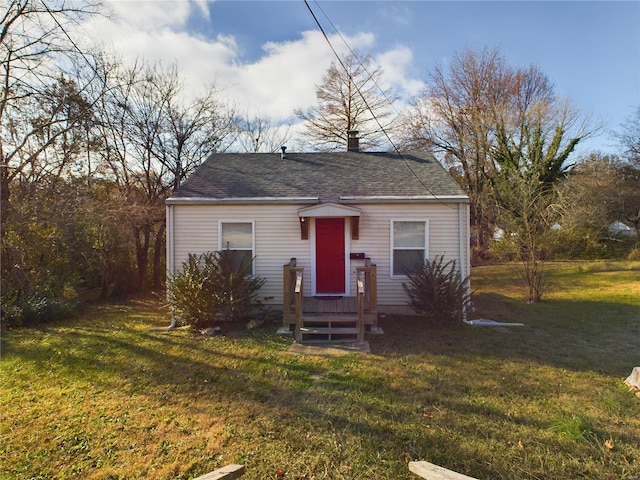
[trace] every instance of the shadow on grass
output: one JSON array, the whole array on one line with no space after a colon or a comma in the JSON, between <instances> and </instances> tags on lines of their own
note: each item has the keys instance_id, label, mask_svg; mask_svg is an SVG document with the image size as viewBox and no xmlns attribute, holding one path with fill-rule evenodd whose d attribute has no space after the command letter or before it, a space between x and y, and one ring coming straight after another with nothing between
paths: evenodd
<instances>
[{"instance_id":1,"label":"shadow on grass","mask_svg":"<svg viewBox=\"0 0 640 480\"><path fill-rule=\"evenodd\" d=\"M520 305L494 294L480 298L505 314L503 321L524 321L528 326L503 333L482 327L426 325L415 316L388 316L379 320L386 335L368 337L374 354L314 357L286 352L291 340L275 337L275 326L252 333L240 329L225 337L206 338L187 331L160 332L150 330L157 323L152 306L124 305L109 307L102 319L99 308L91 321L69 323L11 333L4 341L3 357L34 366L28 371L50 372L57 382L85 385L123 397L140 397L159 408L166 404L185 404L185 415L209 415L224 410L234 424L227 448L241 453L255 447L251 443L268 442L269 446L250 466L251 478L268 478L267 458L302 458L307 462L320 461L309 453L318 450L336 469L333 478L406 478L406 459L425 459L480 478L505 478L513 463L529 468L524 460L509 457L519 455L519 450L502 447L495 454L496 443L516 445L521 437L557 451L562 458L575 457L580 464L585 454L549 437L551 415L568 414L575 405L548 408L549 403L572 393L570 385L548 382L541 375L540 366L621 375L622 366L637 353L638 324L632 320L639 307L563 302L550 305ZM340 473L340 461L358 467L360 474ZM615 308L619 310L610 326L599 314ZM565 469L560 476L546 478L572 478L571 471ZM562 318L550 318L549 311L563 311ZM607 432L597 433L603 442ZM594 312L589 317L575 312Z\"/></svg>"},{"instance_id":2,"label":"shadow on grass","mask_svg":"<svg viewBox=\"0 0 640 480\"><path fill-rule=\"evenodd\" d=\"M476 310L470 318L487 318L503 322L521 322L526 326L498 329L480 326L458 325L450 327L426 324L417 316L389 316L380 320L386 336L370 340L373 353L400 355L427 353L437 355L449 355L455 358L466 358L473 356L500 359L515 359L535 362L542 365L581 371L591 371L620 377L628 375L638 358L640 347L640 306L608 302L590 301L549 300L538 304L526 304L495 293L475 295L474 302Z\"/></svg>"}]
</instances>

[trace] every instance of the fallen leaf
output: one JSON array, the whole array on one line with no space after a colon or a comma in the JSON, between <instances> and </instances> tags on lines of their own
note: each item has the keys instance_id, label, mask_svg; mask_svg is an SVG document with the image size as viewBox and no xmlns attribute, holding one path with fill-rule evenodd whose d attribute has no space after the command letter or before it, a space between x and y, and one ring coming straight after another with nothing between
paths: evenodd
<instances>
[{"instance_id":1,"label":"fallen leaf","mask_svg":"<svg viewBox=\"0 0 640 480\"><path fill-rule=\"evenodd\" d=\"M613 441L610 439L609 439L604 442L605 447L609 450L613 450L614 446Z\"/></svg>"}]
</instances>

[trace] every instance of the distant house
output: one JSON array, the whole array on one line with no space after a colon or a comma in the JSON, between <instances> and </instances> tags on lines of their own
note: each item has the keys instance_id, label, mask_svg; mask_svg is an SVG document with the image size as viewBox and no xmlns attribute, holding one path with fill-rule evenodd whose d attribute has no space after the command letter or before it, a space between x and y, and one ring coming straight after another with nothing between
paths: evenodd
<instances>
[{"instance_id":1,"label":"distant house","mask_svg":"<svg viewBox=\"0 0 640 480\"><path fill-rule=\"evenodd\" d=\"M305 310L353 310L358 291L358 278L367 279L367 312L364 323L375 326L378 312L406 307L407 299L402 283L407 281L402 268L441 254L455 261L463 277L469 275L469 199L432 155L424 153L399 154L359 152L352 139L350 151L338 153L291 153L273 154L214 154L186 180L167 201L167 267L170 274L179 270L189 254L226 249L236 251L238 256L253 260L253 273L267 279L259 294L267 298L266 303L283 307L285 326L295 323L293 292L297 278L305 300Z\"/></svg>"},{"instance_id":2,"label":"distant house","mask_svg":"<svg viewBox=\"0 0 640 480\"><path fill-rule=\"evenodd\" d=\"M607 229L608 233L612 235L617 236L636 237L636 231L624 223L620 221L614 221L609 225Z\"/></svg>"}]
</instances>

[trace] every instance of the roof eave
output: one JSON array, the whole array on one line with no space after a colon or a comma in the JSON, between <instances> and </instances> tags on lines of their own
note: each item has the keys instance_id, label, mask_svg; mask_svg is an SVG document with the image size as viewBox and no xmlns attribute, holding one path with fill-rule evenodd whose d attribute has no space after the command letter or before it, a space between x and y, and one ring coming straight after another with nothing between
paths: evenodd
<instances>
[{"instance_id":1,"label":"roof eave","mask_svg":"<svg viewBox=\"0 0 640 480\"><path fill-rule=\"evenodd\" d=\"M340 197L340 203L355 203L359 204L366 203L440 203L444 202L449 203L469 203L469 197L465 195L417 195L413 196L346 196Z\"/></svg>"},{"instance_id":2,"label":"roof eave","mask_svg":"<svg viewBox=\"0 0 640 480\"><path fill-rule=\"evenodd\" d=\"M319 197L240 197L218 198L196 197L172 197L165 200L166 205L182 204L187 205L206 205L229 204L245 205L250 204L294 204L319 202Z\"/></svg>"},{"instance_id":3,"label":"roof eave","mask_svg":"<svg viewBox=\"0 0 640 480\"><path fill-rule=\"evenodd\" d=\"M219 198L195 197L171 197L164 202L168 205L245 205L268 204L300 204L321 203L320 197L241 197ZM469 197L465 195L417 195L413 196L341 196L338 203L349 204L384 203L469 203Z\"/></svg>"}]
</instances>

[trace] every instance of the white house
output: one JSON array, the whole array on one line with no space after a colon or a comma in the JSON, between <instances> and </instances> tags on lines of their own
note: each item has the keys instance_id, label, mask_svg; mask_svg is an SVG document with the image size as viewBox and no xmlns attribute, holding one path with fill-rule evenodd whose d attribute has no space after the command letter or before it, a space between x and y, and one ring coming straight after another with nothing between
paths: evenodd
<instances>
[{"instance_id":1,"label":"white house","mask_svg":"<svg viewBox=\"0 0 640 480\"><path fill-rule=\"evenodd\" d=\"M372 313L406 307L407 297L402 285L406 280L402 268L442 254L448 260L455 260L463 278L469 275L469 199L432 155L423 152L402 154L359 152L355 144L350 151L335 153L290 153L274 154L214 154L186 180L167 201L167 266L169 274L178 271L189 254L226 249L237 251L239 255L253 259L253 273L266 279L259 296L270 298L265 302L285 308L284 324L294 323L292 317L287 317L291 284L286 269L288 265L302 275L302 286L305 298L326 300L355 298L357 293L357 273L373 266L374 304L369 306ZM376 320L370 316L366 323L375 324Z\"/></svg>"}]
</instances>

